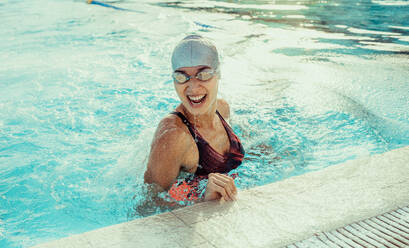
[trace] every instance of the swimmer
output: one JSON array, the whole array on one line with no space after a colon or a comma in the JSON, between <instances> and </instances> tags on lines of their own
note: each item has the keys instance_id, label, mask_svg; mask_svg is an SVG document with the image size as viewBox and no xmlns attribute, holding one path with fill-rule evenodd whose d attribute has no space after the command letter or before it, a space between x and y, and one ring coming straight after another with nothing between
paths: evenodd
<instances>
[{"instance_id":1,"label":"swimmer","mask_svg":"<svg viewBox=\"0 0 409 248\"><path fill-rule=\"evenodd\" d=\"M189 35L179 42L173 52L171 62L172 63L174 87L181 102L174 111L161 120L156 130L151 146L148 164L144 176L145 183L155 185L158 191L167 191L179 201L177 193L184 190L175 190L177 177L183 171L194 174L195 178L208 178L205 192L200 200L195 198L196 202L216 200L225 201L232 201L236 200L237 190L233 178L225 174L240 165L244 156L244 150L238 138L226 121L230 115L229 105L225 100L217 98L220 75L219 60L217 49L208 39L198 35Z\"/></svg>"}]
</instances>

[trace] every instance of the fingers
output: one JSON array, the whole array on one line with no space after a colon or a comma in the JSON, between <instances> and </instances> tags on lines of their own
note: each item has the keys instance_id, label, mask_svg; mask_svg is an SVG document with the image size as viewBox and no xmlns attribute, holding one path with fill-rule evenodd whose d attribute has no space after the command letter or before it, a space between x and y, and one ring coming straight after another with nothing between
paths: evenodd
<instances>
[{"instance_id":1,"label":"fingers","mask_svg":"<svg viewBox=\"0 0 409 248\"><path fill-rule=\"evenodd\" d=\"M236 191L233 179L229 177L222 175L219 176L221 177L216 177L215 182L219 185L223 187L226 192L226 199L224 200L235 200L235 191Z\"/></svg>"},{"instance_id":2,"label":"fingers","mask_svg":"<svg viewBox=\"0 0 409 248\"><path fill-rule=\"evenodd\" d=\"M225 189L225 188L219 185L215 182L215 179L210 180L209 178L209 181L210 185L208 185L208 187L211 191L219 193L221 196L221 198L227 201L229 198Z\"/></svg>"},{"instance_id":3,"label":"fingers","mask_svg":"<svg viewBox=\"0 0 409 248\"><path fill-rule=\"evenodd\" d=\"M218 178L215 177L213 180L213 181L215 184L218 192L220 192L225 200L228 201L232 201L234 197L232 192L231 191L231 187L225 180Z\"/></svg>"},{"instance_id":4,"label":"fingers","mask_svg":"<svg viewBox=\"0 0 409 248\"><path fill-rule=\"evenodd\" d=\"M215 173L215 177L224 182L233 194L235 194L237 193L237 189L234 183L234 179L231 177L223 174Z\"/></svg>"},{"instance_id":5,"label":"fingers","mask_svg":"<svg viewBox=\"0 0 409 248\"><path fill-rule=\"evenodd\" d=\"M209 174L209 183L213 184L214 186L214 190L218 192L222 197L223 199L227 201L231 201L236 200L237 189L232 178L226 175L217 173L213 173Z\"/></svg>"}]
</instances>

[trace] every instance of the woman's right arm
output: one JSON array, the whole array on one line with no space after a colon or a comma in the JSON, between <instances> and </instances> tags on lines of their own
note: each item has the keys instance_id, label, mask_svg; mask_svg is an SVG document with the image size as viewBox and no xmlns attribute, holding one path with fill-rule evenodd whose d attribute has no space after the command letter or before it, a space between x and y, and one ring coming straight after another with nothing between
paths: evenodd
<instances>
[{"instance_id":1,"label":"woman's right arm","mask_svg":"<svg viewBox=\"0 0 409 248\"><path fill-rule=\"evenodd\" d=\"M144 176L144 181L147 185L147 190L143 201L139 202L140 203L134 207L140 216L148 216L156 213L158 207L163 210L167 209L171 209L179 207L177 204L167 201L160 196L161 192L169 190L179 174L183 161L185 155L189 146L187 142L189 137L184 134L185 132L179 127L177 125L172 117L165 117L159 124L154 136L151 146L147 167Z\"/></svg>"},{"instance_id":2,"label":"woman's right arm","mask_svg":"<svg viewBox=\"0 0 409 248\"><path fill-rule=\"evenodd\" d=\"M145 183L157 185L159 191L168 190L175 181L179 173L185 156L189 148L189 141L190 136L181 128L177 126L174 119L167 117L160 122L154 136L151 147L147 169L144 175L144 179Z\"/></svg>"}]
</instances>

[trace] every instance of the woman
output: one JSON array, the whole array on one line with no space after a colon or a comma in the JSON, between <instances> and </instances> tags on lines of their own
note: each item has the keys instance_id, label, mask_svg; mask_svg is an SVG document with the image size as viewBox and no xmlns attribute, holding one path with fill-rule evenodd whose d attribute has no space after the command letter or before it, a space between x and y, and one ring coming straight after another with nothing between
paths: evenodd
<instances>
[{"instance_id":1,"label":"woman","mask_svg":"<svg viewBox=\"0 0 409 248\"><path fill-rule=\"evenodd\" d=\"M226 101L217 98L219 80L220 76L218 54L214 45L208 40L198 35L190 35L183 39L175 48L172 55L172 62L174 86L181 102L174 112L165 117L159 124L152 142L148 165L144 177L146 183L156 185L161 191L168 190L171 196L178 200L188 197L188 195L179 196L198 181L175 184L176 179L182 171L194 173L196 179L208 178L204 197L205 201L220 199L227 201L231 201L236 199L237 190L233 178L225 174L240 165L244 155L244 150L239 140L225 120L229 118L229 106ZM181 191L180 186L186 186Z\"/></svg>"}]
</instances>

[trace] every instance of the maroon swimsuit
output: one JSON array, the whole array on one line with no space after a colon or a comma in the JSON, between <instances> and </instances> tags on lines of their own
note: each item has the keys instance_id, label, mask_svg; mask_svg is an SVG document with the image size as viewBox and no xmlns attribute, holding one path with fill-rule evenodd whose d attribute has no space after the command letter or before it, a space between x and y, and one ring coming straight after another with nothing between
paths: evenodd
<instances>
[{"instance_id":1,"label":"maroon swimsuit","mask_svg":"<svg viewBox=\"0 0 409 248\"><path fill-rule=\"evenodd\" d=\"M234 133L234 132L216 109L216 113L219 117L227 133L230 143L230 147L229 151L222 155L213 149L206 140L202 137L198 131L187 119L182 113L178 112L171 113L179 116L184 123L188 128L191 134L195 140L198 148L199 154L199 164L195 174L199 176L206 176L210 173L226 173L238 167L242 162L243 157L245 152L242 146L238 137Z\"/></svg>"}]
</instances>

